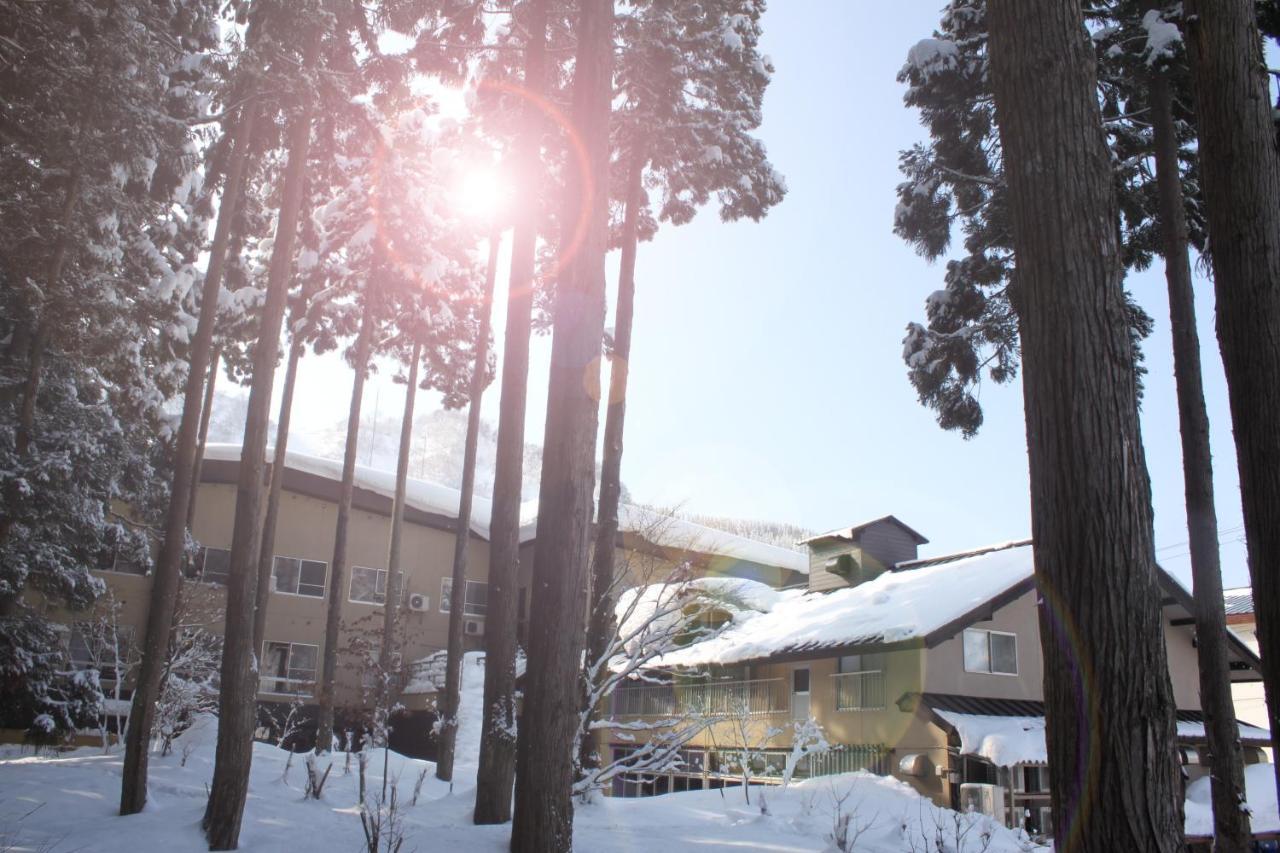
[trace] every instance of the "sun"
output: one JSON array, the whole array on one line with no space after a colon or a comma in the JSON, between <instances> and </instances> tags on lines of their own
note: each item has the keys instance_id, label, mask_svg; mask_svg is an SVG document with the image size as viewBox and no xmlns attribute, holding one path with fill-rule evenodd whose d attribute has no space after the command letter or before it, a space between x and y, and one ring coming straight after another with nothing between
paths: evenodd
<instances>
[{"instance_id":1,"label":"sun","mask_svg":"<svg viewBox=\"0 0 1280 853\"><path fill-rule=\"evenodd\" d=\"M507 189L499 174L491 168L475 168L462 175L458 182L456 193L461 211L468 217L485 222L493 222L503 213L507 202Z\"/></svg>"}]
</instances>

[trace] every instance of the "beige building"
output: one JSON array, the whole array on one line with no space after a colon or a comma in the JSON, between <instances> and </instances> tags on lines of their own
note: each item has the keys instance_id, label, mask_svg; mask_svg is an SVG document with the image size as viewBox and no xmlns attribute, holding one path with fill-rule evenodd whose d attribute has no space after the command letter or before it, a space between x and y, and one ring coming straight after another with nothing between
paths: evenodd
<instances>
[{"instance_id":1,"label":"beige building","mask_svg":"<svg viewBox=\"0 0 1280 853\"><path fill-rule=\"evenodd\" d=\"M358 467L348 538L347 570L340 589L333 589L331 569L342 462L290 453L285 467L264 645L260 651L260 705L279 719L291 703L312 709L323 645L329 596L340 596L342 622L337 697L340 716L353 721L368 708L384 610L394 477L391 473ZM459 603L463 607L466 648L481 648L488 625L489 502L477 497L469 535L466 589L456 596L450 586L459 493L434 483L409 481L403 547L404 594L401 601L403 676L412 681L414 663L446 647L449 611ZM775 586L804 584L807 566L804 555L696 525L641 508L623 506L617 565L626 585L662 580L679 567L694 576L739 576ZM212 444L206 453L191 532L203 547L184 589L184 619L221 634L235 506L239 447ZM152 579L146 566L108 558L98 573L107 583L122 638L127 641L144 633ZM397 749L414 755L430 754L427 734L432 696L416 694L403 699L409 713L396 726ZM83 614L61 614L68 624L72 657L81 665L101 664L102 652L81 622ZM528 609L528 591L535 546L533 517L521 529L522 555L517 601L521 637Z\"/></svg>"},{"instance_id":2,"label":"beige building","mask_svg":"<svg viewBox=\"0 0 1280 853\"><path fill-rule=\"evenodd\" d=\"M930 559L915 559L921 536L892 516L810 539L810 591L784 594L760 612L736 615L730 627L662 658L667 684L636 684L614 692L607 716L624 724L667 717L715 720L686 746L682 770L657 777L634 774L615 779L612 793L623 796L738 784L746 756L758 781L778 781L804 722L814 718L835 750L799 762L797 775L819 775L861 768L894 775L943 805L981 810L1035 833L1053 834L1047 785L1042 668L1032 546L1022 542ZM1191 779L1207 772L1200 764L1205 742L1188 592L1162 572L1166 642L1178 716L1179 745ZM1232 636L1232 678L1243 684L1258 680L1260 664L1254 652ZM1260 748L1269 742L1266 731L1242 723L1241 732L1249 761L1266 760ZM607 731L601 733L601 754L624 758L637 745Z\"/></svg>"}]
</instances>

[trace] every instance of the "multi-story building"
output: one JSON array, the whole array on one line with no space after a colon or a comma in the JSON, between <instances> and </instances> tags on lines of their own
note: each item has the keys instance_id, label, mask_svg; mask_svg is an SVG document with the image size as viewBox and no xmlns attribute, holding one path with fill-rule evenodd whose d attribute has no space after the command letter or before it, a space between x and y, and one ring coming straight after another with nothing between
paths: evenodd
<instances>
[{"instance_id":1,"label":"multi-story building","mask_svg":"<svg viewBox=\"0 0 1280 853\"><path fill-rule=\"evenodd\" d=\"M743 758L754 763L751 774L763 781L779 778L802 722L814 718L835 750L800 762L797 773L814 775L863 768L896 776L939 803L956 808L976 807L1033 832L1053 834L1047 785L1042 665L1032 545L1024 541L930 559L917 559L916 548L925 539L891 516L810 539L809 591L780 595L758 612L740 612L722 629L661 658L649 681L615 690L606 715L631 730L601 730L601 750L618 758L633 749L638 720L711 718L685 748L683 769L664 775L634 775L615 780L614 794L633 795L733 784L743 776ZM1159 573L1170 674L1177 706L1179 747L1190 778L1203 775L1205 733L1199 702L1190 595L1172 577ZM1230 652L1233 679L1244 684L1260 678L1258 656L1232 634ZM1268 732L1242 723L1241 736L1250 762L1264 761Z\"/></svg>"},{"instance_id":2,"label":"multi-story building","mask_svg":"<svg viewBox=\"0 0 1280 853\"><path fill-rule=\"evenodd\" d=\"M260 652L260 705L280 718L286 706L300 702L304 713L312 708L323 647L328 599L340 596L342 625L336 698L340 711L355 717L367 706L373 680L366 663L369 645L378 642L387 585L387 564L394 475L358 466L348 537L347 569L340 589L335 589L330 574L342 463L290 452L285 465L264 644ZM402 555L401 646L405 668L446 646L450 608L463 606L466 648L481 648L488 624L487 599L489 502L477 497L469 531L466 589L455 595L451 582L458 500L457 490L413 479L408 483ZM805 583L805 555L704 527L640 507L623 506L617 565L631 584L659 580L678 568L692 575L745 577L778 587ZM191 530L202 547L185 583L183 620L221 634L239 465L239 447L213 444L206 451ZM152 581L148 566L107 557L98 573L107 583L118 636L126 645L144 631ZM396 722L396 747L411 754L426 755L432 696L406 696L407 718ZM517 599L521 635L526 616L535 536L532 503L526 506L521 532L522 554ZM102 666L103 653L85 624L86 614L65 614L72 657L80 664Z\"/></svg>"}]
</instances>

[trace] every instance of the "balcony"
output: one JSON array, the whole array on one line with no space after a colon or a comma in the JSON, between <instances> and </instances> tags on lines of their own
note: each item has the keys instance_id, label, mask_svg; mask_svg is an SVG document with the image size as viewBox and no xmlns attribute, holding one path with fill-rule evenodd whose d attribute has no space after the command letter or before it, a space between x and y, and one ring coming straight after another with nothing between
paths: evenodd
<instances>
[{"instance_id":1,"label":"balcony","mask_svg":"<svg viewBox=\"0 0 1280 853\"><path fill-rule=\"evenodd\" d=\"M832 676L835 700L835 710L846 712L881 710L886 708L886 697L884 673L878 670L865 671L836 674Z\"/></svg>"},{"instance_id":2,"label":"balcony","mask_svg":"<svg viewBox=\"0 0 1280 853\"><path fill-rule=\"evenodd\" d=\"M790 712L790 694L785 679L760 679L756 680L680 684L651 684L618 688L610 697L610 716L614 718L625 717L681 717L685 716L728 717L781 714Z\"/></svg>"}]
</instances>

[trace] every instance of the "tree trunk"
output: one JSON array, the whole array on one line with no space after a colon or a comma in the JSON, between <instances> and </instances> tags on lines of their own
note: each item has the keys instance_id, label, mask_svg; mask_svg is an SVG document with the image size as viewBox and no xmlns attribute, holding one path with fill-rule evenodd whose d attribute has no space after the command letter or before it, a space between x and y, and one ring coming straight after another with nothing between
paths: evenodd
<instances>
[{"instance_id":1,"label":"tree trunk","mask_svg":"<svg viewBox=\"0 0 1280 853\"><path fill-rule=\"evenodd\" d=\"M455 544L452 571L452 597L449 615L445 689L441 708L442 718L437 755L437 778L449 782L453 778L463 647L463 626L468 545L469 541L482 396L484 392L491 322L491 309L501 231L495 227L490 235L485 291L483 298L471 387L458 516L455 525Z\"/></svg>"},{"instance_id":2,"label":"tree trunk","mask_svg":"<svg viewBox=\"0 0 1280 853\"><path fill-rule=\"evenodd\" d=\"M42 379L44 354L53 330L53 314L56 310L56 293L70 246L70 227L79 203L83 183L81 170L78 165L71 172L60 218L60 226L47 273L47 297L36 321L36 327L27 344L25 378L20 387L20 400L15 436L15 453L20 458L25 457L34 435L35 413L40 383ZM16 519L21 498L15 485L6 496L6 505L0 518L0 543L6 541ZM14 332L15 344L25 336Z\"/></svg>"},{"instance_id":3,"label":"tree trunk","mask_svg":"<svg viewBox=\"0 0 1280 853\"><path fill-rule=\"evenodd\" d=\"M1174 702L1165 652L1160 590L1155 570L1149 484L1139 430L1133 350L1129 339L1117 229L1117 205L1096 96L1096 68L1078 0L991 0L988 7L992 79L1008 184L1017 265L1016 294L1023 355L1023 381L1044 676L1048 755L1056 833L1061 847L1075 851L1168 851L1184 849L1181 782L1175 748Z\"/></svg>"},{"instance_id":4,"label":"tree trunk","mask_svg":"<svg viewBox=\"0 0 1280 853\"><path fill-rule=\"evenodd\" d=\"M382 642L380 652L380 666L382 682L379 686L378 708L384 735L390 712L389 680L396 650L397 626L402 593L401 560L404 514L406 499L407 481L420 362L422 357L422 343L415 339L411 357L399 445L387 564L388 576L385 590Z\"/></svg>"},{"instance_id":5,"label":"tree trunk","mask_svg":"<svg viewBox=\"0 0 1280 853\"><path fill-rule=\"evenodd\" d=\"M293 249L304 191L311 129L310 109L303 108L288 131L288 155L258 339L253 353L253 373L240 460L229 570L219 700L219 719L214 771L203 824L211 851L236 849L248 787L258 686L258 651L252 646L257 564L260 550L266 442L272 392L293 261Z\"/></svg>"},{"instance_id":6,"label":"tree trunk","mask_svg":"<svg viewBox=\"0 0 1280 853\"><path fill-rule=\"evenodd\" d=\"M266 623L272 588L275 544L293 402L299 363L304 351L304 343L300 335L293 333L291 338L274 443L266 507L258 556L255 580L255 605L253 625L253 647L256 653L261 654L266 640Z\"/></svg>"},{"instance_id":7,"label":"tree trunk","mask_svg":"<svg viewBox=\"0 0 1280 853\"><path fill-rule=\"evenodd\" d=\"M1213 481L1209 420L1204 397L1181 173L1169 78L1164 71L1152 71L1149 88L1159 199L1159 220L1168 291L1185 485L1185 497L1192 567L1201 706L1204 716L1212 763L1211 788L1214 813L1214 851L1244 853L1251 845L1249 813L1241 807L1245 800L1243 757L1232 697Z\"/></svg>"},{"instance_id":8,"label":"tree trunk","mask_svg":"<svg viewBox=\"0 0 1280 853\"><path fill-rule=\"evenodd\" d=\"M613 591L621 489L620 475L633 320L639 208L646 202L641 181L648 157L638 150L633 158L627 181L609 393L605 427L600 489L592 565L591 604L588 624L586 666L591 668L606 655L616 632ZM583 768L598 766L594 740L588 729L580 746L580 763ZM589 699L598 685L589 683L589 672L584 680L584 715L594 715Z\"/></svg>"},{"instance_id":9,"label":"tree trunk","mask_svg":"<svg viewBox=\"0 0 1280 853\"><path fill-rule=\"evenodd\" d=\"M201 309L189 355L189 369L184 392L184 402L174 454L174 464L163 540L154 568L142 653L135 684L124 755L120 813L126 815L140 812L145 806L149 741L169 643L186 540L187 503L190 498L205 375L208 364L225 261L227 243L243 192L248 153L252 142L255 111L251 106L243 108L236 128L212 245L201 293Z\"/></svg>"},{"instance_id":10,"label":"tree trunk","mask_svg":"<svg viewBox=\"0 0 1280 853\"><path fill-rule=\"evenodd\" d=\"M484 704L474 820L478 824L504 823L510 819L515 763L515 671L517 651L517 588L519 568L519 535L525 423L538 217L532 200L543 171L541 148L545 120L535 101L546 85L546 37L549 0L529 0L527 21L528 41L525 52L524 87L526 98L521 130L513 152L514 170L524 183L530 197L518 205L513 232L501 384L501 396L490 530L490 559L488 587Z\"/></svg>"},{"instance_id":11,"label":"tree trunk","mask_svg":"<svg viewBox=\"0 0 1280 853\"><path fill-rule=\"evenodd\" d=\"M553 853L572 849L574 769L581 694L579 677L584 646L595 455L599 412L600 360L605 308L605 258L608 247L608 205L609 135L614 12L612 0L581 0L576 33L578 44L573 87L572 123L579 135L582 155L568 168L562 233L575 236L561 241L561 270L555 294L553 336L531 606L523 712L517 741L517 773L511 850L515 853Z\"/></svg>"},{"instance_id":12,"label":"tree trunk","mask_svg":"<svg viewBox=\"0 0 1280 853\"><path fill-rule=\"evenodd\" d=\"M1237 454L1242 503L1270 729L1274 737L1280 733L1280 553L1280 162L1276 155L1269 90L1252 3L1241 0L1188 0L1185 6L1187 42L1196 97L1202 182L1209 224L1217 306L1217 330L1227 378ZM1280 789L1280 765L1276 765L1277 784Z\"/></svg>"},{"instance_id":13,"label":"tree trunk","mask_svg":"<svg viewBox=\"0 0 1280 853\"><path fill-rule=\"evenodd\" d=\"M377 285L371 280L366 286L362 317L355 348L353 388L350 403L343 466L336 521L333 558L331 563L321 675L318 697L319 710L315 750L317 754L330 751L333 739L335 682L342 604L346 594L346 571L349 525L354 492L354 483L363 390L370 360L376 313Z\"/></svg>"},{"instance_id":14,"label":"tree trunk","mask_svg":"<svg viewBox=\"0 0 1280 853\"><path fill-rule=\"evenodd\" d=\"M212 409L221 356L221 346L215 346L211 355L200 417L196 450L191 480L186 519L186 525L189 530L193 526L202 474L203 461L206 449Z\"/></svg>"}]
</instances>

